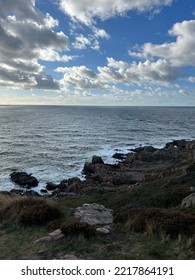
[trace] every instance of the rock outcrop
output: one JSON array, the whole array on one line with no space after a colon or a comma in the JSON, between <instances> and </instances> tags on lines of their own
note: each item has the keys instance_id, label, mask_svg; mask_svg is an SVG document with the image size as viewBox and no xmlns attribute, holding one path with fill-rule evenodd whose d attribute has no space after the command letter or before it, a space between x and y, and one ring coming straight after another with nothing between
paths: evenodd
<instances>
[{"instance_id":1,"label":"rock outcrop","mask_svg":"<svg viewBox=\"0 0 195 280\"><path fill-rule=\"evenodd\" d=\"M94 203L92 204L84 204L83 206L79 207L76 208L75 213L75 217L80 219L82 223L83 222L87 223L90 225L108 225L113 223L113 210L107 208L102 205Z\"/></svg>"},{"instance_id":2,"label":"rock outcrop","mask_svg":"<svg viewBox=\"0 0 195 280\"><path fill-rule=\"evenodd\" d=\"M39 181L33 176L31 175L33 174L28 174L25 172L12 172L10 175L10 177L12 181L13 182L23 187L34 187L38 186Z\"/></svg>"}]
</instances>

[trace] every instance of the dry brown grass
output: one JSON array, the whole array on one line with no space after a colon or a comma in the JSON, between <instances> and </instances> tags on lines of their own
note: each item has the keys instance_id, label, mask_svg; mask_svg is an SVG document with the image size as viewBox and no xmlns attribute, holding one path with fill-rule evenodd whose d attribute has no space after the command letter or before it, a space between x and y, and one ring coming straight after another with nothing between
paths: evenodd
<instances>
[{"instance_id":1,"label":"dry brown grass","mask_svg":"<svg viewBox=\"0 0 195 280\"><path fill-rule=\"evenodd\" d=\"M48 203L46 200L42 199L27 197L2 197L1 218L1 220L10 220L17 224L23 225L44 224L49 221L59 218L61 214L60 210L53 204L52 203Z\"/></svg>"}]
</instances>

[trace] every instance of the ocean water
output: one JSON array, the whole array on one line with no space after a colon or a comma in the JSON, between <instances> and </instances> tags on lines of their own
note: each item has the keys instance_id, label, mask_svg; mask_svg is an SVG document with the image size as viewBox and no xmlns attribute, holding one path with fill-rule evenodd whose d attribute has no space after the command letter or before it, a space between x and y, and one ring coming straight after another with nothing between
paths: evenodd
<instances>
[{"instance_id":1,"label":"ocean water","mask_svg":"<svg viewBox=\"0 0 195 280\"><path fill-rule=\"evenodd\" d=\"M163 147L166 143L175 139L195 139L195 107L87 107L65 106L0 106L0 190L8 190L19 187L10 182L9 175L13 170L25 171L33 174L40 182L36 190L39 190L44 187L47 181L58 183L62 180L75 176L82 176L81 172L85 161L90 161L93 154L101 156L106 162L111 163L115 161L111 158L116 149L120 152L127 152L132 148L142 145L152 145L155 147Z\"/></svg>"}]
</instances>

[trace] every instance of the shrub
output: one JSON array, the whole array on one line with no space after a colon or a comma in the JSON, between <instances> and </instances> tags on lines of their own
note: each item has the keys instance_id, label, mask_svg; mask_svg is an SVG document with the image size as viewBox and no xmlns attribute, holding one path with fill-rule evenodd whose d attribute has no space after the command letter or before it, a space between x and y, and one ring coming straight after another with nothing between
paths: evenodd
<instances>
[{"instance_id":1,"label":"shrub","mask_svg":"<svg viewBox=\"0 0 195 280\"><path fill-rule=\"evenodd\" d=\"M176 238L179 234L183 234L189 236L193 235L195 228L195 216L191 214L186 214L179 211L155 208L148 208L141 211L140 211L131 224L131 228L137 232L147 232L148 226L149 224L152 225L154 234L159 234L163 232L167 233L172 238Z\"/></svg>"},{"instance_id":2,"label":"shrub","mask_svg":"<svg viewBox=\"0 0 195 280\"><path fill-rule=\"evenodd\" d=\"M86 223L74 220L69 220L71 221L68 221L63 224L62 223L61 229L62 233L68 238L76 238L83 237L87 239L89 239L94 236L95 236L96 232L94 228Z\"/></svg>"},{"instance_id":3,"label":"shrub","mask_svg":"<svg viewBox=\"0 0 195 280\"><path fill-rule=\"evenodd\" d=\"M114 211L114 223L122 223L126 221L131 218L132 219L137 215L142 208L138 205L134 204L129 204L125 206L119 208Z\"/></svg>"},{"instance_id":4,"label":"shrub","mask_svg":"<svg viewBox=\"0 0 195 280\"><path fill-rule=\"evenodd\" d=\"M14 220L17 224L24 225L40 224L44 224L49 221L59 218L61 215L61 213L58 208L57 208L53 205L48 204L45 200L39 199L25 198L21 198L13 201L6 207L5 208L3 212L3 219L10 219Z\"/></svg>"},{"instance_id":5,"label":"shrub","mask_svg":"<svg viewBox=\"0 0 195 280\"><path fill-rule=\"evenodd\" d=\"M183 199L191 193L190 188L185 186L176 186L170 190L166 190L166 192L162 194L156 196L152 199L152 203L151 204L155 207L163 207L165 208L170 207L174 207L180 205Z\"/></svg>"}]
</instances>

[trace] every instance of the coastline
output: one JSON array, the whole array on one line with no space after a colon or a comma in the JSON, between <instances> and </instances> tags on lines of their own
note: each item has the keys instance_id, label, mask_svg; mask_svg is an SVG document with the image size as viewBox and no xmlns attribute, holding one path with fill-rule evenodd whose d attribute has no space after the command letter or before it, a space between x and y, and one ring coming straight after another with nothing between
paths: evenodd
<instances>
[{"instance_id":1,"label":"coastline","mask_svg":"<svg viewBox=\"0 0 195 280\"><path fill-rule=\"evenodd\" d=\"M152 146L139 146L134 149L127 149L126 153L121 152L121 150L116 149L112 157L114 163L105 163L101 156L93 154L91 162L85 162L82 171L82 177L71 177L68 179L64 179L57 184L48 180L44 188L42 188L40 192L35 191L40 181L37 180L36 186L31 186L22 181L24 179L19 177L25 172L20 172L14 171L18 178L11 181L16 184L17 188L7 192L12 194L31 195L39 196L40 195L51 197L57 197L68 196L69 192L75 195L84 194L87 192L95 192L128 187L132 185L139 185L145 182L162 177L173 175L179 171L174 165L174 161L178 161L179 159L188 161L192 160L193 162L195 155L195 140L175 140L168 143L162 148L155 148ZM26 176L32 176L36 175L26 173ZM168 166L165 165L172 161ZM1 192L6 193L6 190ZM149 169L149 174L147 171Z\"/></svg>"},{"instance_id":2,"label":"coastline","mask_svg":"<svg viewBox=\"0 0 195 280\"><path fill-rule=\"evenodd\" d=\"M149 146L135 148L129 154L114 153L119 162L115 164L106 164L100 156L93 156L91 162L86 162L83 169L85 178L82 182L77 176L56 184L48 182L47 187L49 191L41 196L33 191L36 187L29 188L27 192L0 192L0 241L2 248L0 252L0 259L81 259L85 260L92 259L158 259L195 259L195 141L176 140L166 144L164 148L159 149ZM12 174L13 180L28 180L34 187L38 183L32 174Z\"/></svg>"}]
</instances>

